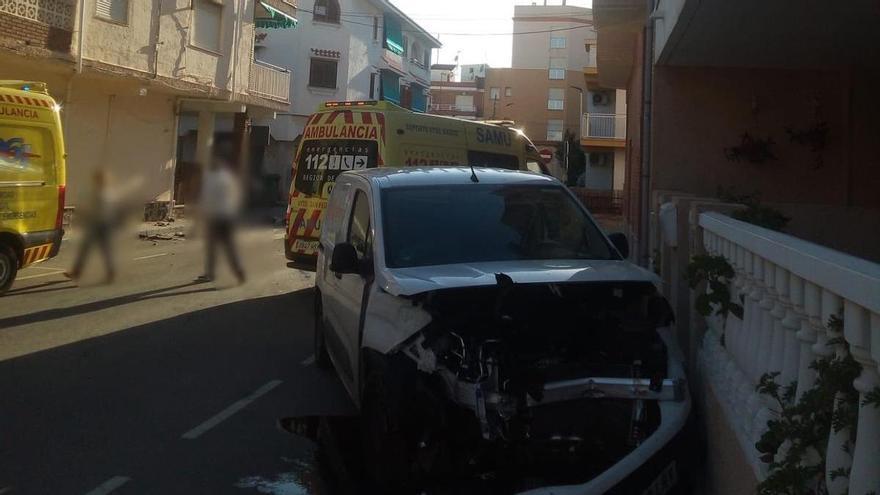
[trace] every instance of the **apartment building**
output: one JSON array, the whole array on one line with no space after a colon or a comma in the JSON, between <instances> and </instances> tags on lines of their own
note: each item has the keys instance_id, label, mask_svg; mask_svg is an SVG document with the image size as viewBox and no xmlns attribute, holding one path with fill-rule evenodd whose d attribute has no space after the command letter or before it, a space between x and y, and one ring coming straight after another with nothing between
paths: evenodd
<instances>
[{"instance_id":1,"label":"apartment building","mask_svg":"<svg viewBox=\"0 0 880 495\"><path fill-rule=\"evenodd\" d=\"M471 120L484 118L485 77L477 77L466 80L456 80L459 69L463 71L464 67L460 68L454 64L436 64L431 67L431 96L429 112L433 114L448 116Z\"/></svg>"},{"instance_id":2,"label":"apartment building","mask_svg":"<svg viewBox=\"0 0 880 495\"><path fill-rule=\"evenodd\" d=\"M0 78L44 81L61 106L68 157L68 204L78 203L94 167L105 166L117 180L136 184L137 199L155 205L163 215L172 202L178 151L179 115L191 112L198 122L197 160L208 161L212 152L215 118L219 115L268 115L287 108L287 94L272 90L267 77L283 77L283 72L265 74L256 69L253 54L255 19L294 19L295 7L285 0L222 2L206 0L8 0L0 7Z\"/></svg>"},{"instance_id":3,"label":"apartment building","mask_svg":"<svg viewBox=\"0 0 880 495\"><path fill-rule=\"evenodd\" d=\"M547 160L551 171L560 178L565 176L564 166L554 157L566 131L579 135L582 148L588 155L588 167L579 185L592 189L619 190L623 188L625 153L625 91L602 87L598 81L596 64L597 40L591 9L565 5L549 5L516 5L514 15L512 67L502 69L491 68L487 71L486 84L485 118L512 120L525 130Z\"/></svg>"},{"instance_id":4,"label":"apartment building","mask_svg":"<svg viewBox=\"0 0 880 495\"><path fill-rule=\"evenodd\" d=\"M439 48L441 43L387 0L304 0L299 6L297 16L300 22L295 30L280 30L258 29L255 51L259 59L276 66L291 68L292 74L289 85L292 103L271 121L265 120L258 123L268 127L270 143L266 151L264 173L280 175L282 190L289 184L294 150L308 118L320 105L327 101L383 99L420 112L427 111L431 79L430 72L432 49Z\"/></svg>"}]
</instances>

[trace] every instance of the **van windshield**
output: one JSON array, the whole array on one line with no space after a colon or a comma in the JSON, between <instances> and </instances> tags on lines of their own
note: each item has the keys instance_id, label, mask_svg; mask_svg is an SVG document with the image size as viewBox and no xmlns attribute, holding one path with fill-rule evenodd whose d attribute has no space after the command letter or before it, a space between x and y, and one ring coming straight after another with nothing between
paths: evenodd
<instances>
[{"instance_id":1,"label":"van windshield","mask_svg":"<svg viewBox=\"0 0 880 495\"><path fill-rule=\"evenodd\" d=\"M378 147L377 141L336 139L338 140L310 140L304 141L296 163L295 180L295 189L300 195L328 198L338 176L342 172L348 170L356 170L377 167Z\"/></svg>"},{"instance_id":2,"label":"van windshield","mask_svg":"<svg viewBox=\"0 0 880 495\"><path fill-rule=\"evenodd\" d=\"M561 186L531 185L472 185L426 186L388 189L382 192L383 230L386 264L390 268L398 268L476 262L519 260L586 259L617 259L616 253L611 249L598 228Z\"/></svg>"}]
</instances>

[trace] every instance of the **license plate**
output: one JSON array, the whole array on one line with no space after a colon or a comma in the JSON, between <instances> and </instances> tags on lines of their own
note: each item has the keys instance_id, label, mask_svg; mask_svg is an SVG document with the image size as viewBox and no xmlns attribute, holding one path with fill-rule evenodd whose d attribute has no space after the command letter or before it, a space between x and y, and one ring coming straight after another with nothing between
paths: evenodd
<instances>
[{"instance_id":1,"label":"license plate","mask_svg":"<svg viewBox=\"0 0 880 495\"><path fill-rule=\"evenodd\" d=\"M676 463L674 460L665 468L661 472L653 482L642 493L642 495L664 495L671 491L676 485L678 481Z\"/></svg>"}]
</instances>

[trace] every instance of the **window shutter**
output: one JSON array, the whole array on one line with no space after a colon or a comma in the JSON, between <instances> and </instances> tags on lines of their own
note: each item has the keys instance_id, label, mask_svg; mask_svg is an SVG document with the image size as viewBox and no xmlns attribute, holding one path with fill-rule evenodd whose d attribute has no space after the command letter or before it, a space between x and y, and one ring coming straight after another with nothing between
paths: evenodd
<instances>
[{"instance_id":1,"label":"window shutter","mask_svg":"<svg viewBox=\"0 0 880 495\"><path fill-rule=\"evenodd\" d=\"M128 0L96 0L96 14L101 17L113 20L119 22L127 22Z\"/></svg>"}]
</instances>

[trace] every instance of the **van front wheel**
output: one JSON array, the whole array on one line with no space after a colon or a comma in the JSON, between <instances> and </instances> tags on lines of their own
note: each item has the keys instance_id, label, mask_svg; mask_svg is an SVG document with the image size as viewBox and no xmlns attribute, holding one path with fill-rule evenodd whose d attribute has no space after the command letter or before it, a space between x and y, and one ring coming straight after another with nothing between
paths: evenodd
<instances>
[{"instance_id":1,"label":"van front wheel","mask_svg":"<svg viewBox=\"0 0 880 495\"><path fill-rule=\"evenodd\" d=\"M18 259L13 250L8 246L0 245L0 295L4 294L11 286L16 276L18 268Z\"/></svg>"}]
</instances>

